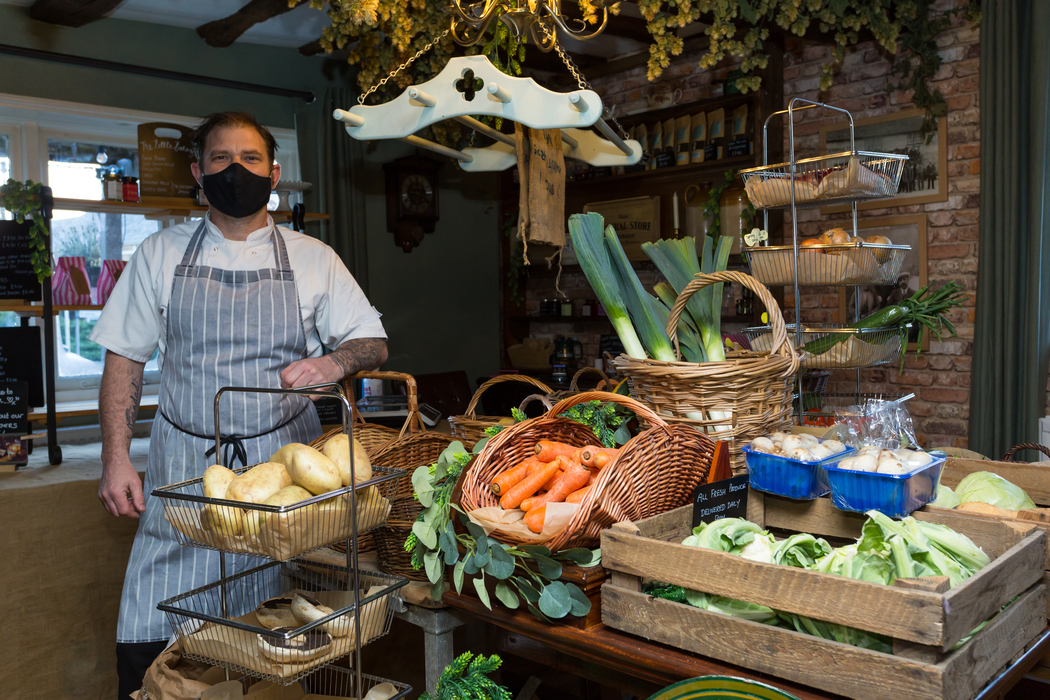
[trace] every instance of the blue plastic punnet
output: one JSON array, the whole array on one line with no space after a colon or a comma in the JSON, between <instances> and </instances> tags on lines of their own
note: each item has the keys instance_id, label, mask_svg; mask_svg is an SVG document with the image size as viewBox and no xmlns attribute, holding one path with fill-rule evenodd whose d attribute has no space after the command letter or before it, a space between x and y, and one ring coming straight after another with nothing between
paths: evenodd
<instances>
[{"instance_id":1,"label":"blue plastic punnet","mask_svg":"<svg viewBox=\"0 0 1050 700\"><path fill-rule=\"evenodd\" d=\"M813 500L827 494L830 489L824 466L832 465L856 452L855 448L848 447L845 451L819 461L806 462L753 450L750 446L741 447L747 465L750 486L757 490L798 500Z\"/></svg>"},{"instance_id":2,"label":"blue plastic punnet","mask_svg":"<svg viewBox=\"0 0 1050 700\"><path fill-rule=\"evenodd\" d=\"M905 474L884 474L843 469L832 466L826 467L826 474L829 482L833 504L841 510L864 513L870 510L876 510L890 517L903 518L934 500L938 483L946 458L940 457L915 471Z\"/></svg>"}]
</instances>

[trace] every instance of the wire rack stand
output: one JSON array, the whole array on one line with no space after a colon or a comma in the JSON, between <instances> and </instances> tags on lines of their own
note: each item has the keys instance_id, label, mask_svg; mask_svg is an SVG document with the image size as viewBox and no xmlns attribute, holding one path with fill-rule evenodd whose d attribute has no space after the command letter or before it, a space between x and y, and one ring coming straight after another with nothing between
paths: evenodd
<instances>
[{"instance_id":1,"label":"wire rack stand","mask_svg":"<svg viewBox=\"0 0 1050 700\"><path fill-rule=\"evenodd\" d=\"M226 669L227 680L234 671L246 689L258 678L286 686L303 679L310 692L334 697L363 698L366 691L382 684L391 698L402 698L411 692L411 686L362 673L361 647L388 633L395 607L391 601L408 579L379 572L362 571L358 565L358 535L385 522L395 486L405 471L374 466L372 479L357 484L353 462L352 407L341 385L329 384L291 389L223 387L214 399L216 454L221 454L220 399L226 393L259 393L336 399L342 407L343 432L350 437L350 485L289 506L265 506L204 497L202 477L155 489L151 495L165 499L165 513L181 545L216 550L220 558L219 580L159 603L187 657ZM310 623L273 630L260 624L254 612L269 598L302 594L332 610ZM347 542L345 567L317 563L297 557L340 540ZM226 553L244 553L274 561L228 577L226 571ZM350 653L353 657L350 670L330 664Z\"/></svg>"},{"instance_id":2,"label":"wire rack stand","mask_svg":"<svg viewBox=\"0 0 1050 700\"><path fill-rule=\"evenodd\" d=\"M770 210L791 209L792 234L791 246L753 246L743 250L753 276L767 286L788 286L794 289L795 323L788 326L798 348L817 340L804 355L802 367L809 369L856 369L856 394L834 394L836 405L842 396L852 396L845 406L861 403L869 395L861 394L861 368L896 363L906 347L906 332L897 327L860 329L839 325L801 323L800 286L853 286L855 323L860 321L860 285L895 284L910 246L870 243L860 240L857 234L857 202L896 196L907 155L856 150L854 120L849 111L827 104L793 97L787 109L772 113L764 122L763 166L740 171L750 201L764 213L764 227L768 231ZM811 109L829 110L845 115L849 123L849 151L803 159L797 159L794 126L796 113ZM851 205L852 242L800 246L797 211L805 208L847 203ZM787 163L768 164L768 125L774 117L786 118L789 136L789 159ZM821 400L808 397L801 371L797 380L796 413L800 425L815 402L820 414L828 413ZM771 330L767 327L746 329L749 339L759 346Z\"/></svg>"}]
</instances>

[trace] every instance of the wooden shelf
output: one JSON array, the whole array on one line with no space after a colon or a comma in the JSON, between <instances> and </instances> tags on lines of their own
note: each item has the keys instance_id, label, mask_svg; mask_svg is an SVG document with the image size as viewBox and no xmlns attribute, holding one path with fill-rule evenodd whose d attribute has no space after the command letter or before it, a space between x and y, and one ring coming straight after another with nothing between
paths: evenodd
<instances>
[{"instance_id":1,"label":"wooden shelf","mask_svg":"<svg viewBox=\"0 0 1050 700\"><path fill-rule=\"evenodd\" d=\"M693 164L673 166L652 170L567 181L566 191L581 191L605 189L611 186L627 186L631 184L651 184L686 178L700 182L706 176L720 175L727 170L737 170L753 166L755 162L755 155L750 154L743 156Z\"/></svg>"},{"instance_id":2,"label":"wooden shelf","mask_svg":"<svg viewBox=\"0 0 1050 700\"><path fill-rule=\"evenodd\" d=\"M168 200L161 202L121 202L109 200L83 200L56 198L54 209L59 210L115 214L131 214L144 216L148 218L157 218L175 216L189 216L206 212L209 207L196 204L189 200L182 202ZM279 224L291 220L292 211L269 211L270 216ZM304 221L320 221L330 219L328 214L306 213Z\"/></svg>"},{"instance_id":3,"label":"wooden shelf","mask_svg":"<svg viewBox=\"0 0 1050 700\"><path fill-rule=\"evenodd\" d=\"M513 316L508 319L513 322L563 323L608 323L610 322L607 316L540 316Z\"/></svg>"},{"instance_id":4,"label":"wooden shelf","mask_svg":"<svg viewBox=\"0 0 1050 700\"><path fill-rule=\"evenodd\" d=\"M29 316L43 316L43 305L8 305L0 304L0 312L8 311ZM100 311L105 307L102 305L55 305L51 308L54 314L60 311Z\"/></svg>"}]
</instances>

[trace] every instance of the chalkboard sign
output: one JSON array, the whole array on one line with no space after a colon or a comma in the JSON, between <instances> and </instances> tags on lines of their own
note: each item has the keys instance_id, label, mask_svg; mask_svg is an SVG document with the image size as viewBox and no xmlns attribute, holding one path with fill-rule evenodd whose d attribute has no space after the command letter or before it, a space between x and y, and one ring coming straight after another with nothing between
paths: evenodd
<instances>
[{"instance_id":1,"label":"chalkboard sign","mask_svg":"<svg viewBox=\"0 0 1050 700\"><path fill-rule=\"evenodd\" d=\"M0 221L0 299L41 301L42 288L36 277L30 257L30 236L29 232L32 222L28 220L21 224L14 221Z\"/></svg>"},{"instance_id":2,"label":"chalkboard sign","mask_svg":"<svg viewBox=\"0 0 1050 700\"><path fill-rule=\"evenodd\" d=\"M193 198L197 185L189 166L196 160L192 150L193 129L179 125L159 122L138 125L139 154L139 189L141 198Z\"/></svg>"},{"instance_id":3,"label":"chalkboard sign","mask_svg":"<svg viewBox=\"0 0 1050 700\"><path fill-rule=\"evenodd\" d=\"M28 425L28 393L29 387L27 382L7 382L0 385L0 435L25 435L29 434Z\"/></svg>"},{"instance_id":4,"label":"chalkboard sign","mask_svg":"<svg viewBox=\"0 0 1050 700\"><path fill-rule=\"evenodd\" d=\"M43 371L41 355L41 336L39 327L2 327L0 331L0 387L9 382L28 382L28 405L36 407L44 406Z\"/></svg>"},{"instance_id":5,"label":"chalkboard sign","mask_svg":"<svg viewBox=\"0 0 1050 700\"><path fill-rule=\"evenodd\" d=\"M331 426L342 425L343 405L339 399L333 398L320 398L314 404L316 409L322 426Z\"/></svg>"},{"instance_id":6,"label":"chalkboard sign","mask_svg":"<svg viewBox=\"0 0 1050 700\"><path fill-rule=\"evenodd\" d=\"M702 523L710 523L716 520L726 518L746 518L748 487L749 479L747 473L739 476L710 483L705 483L698 486L693 495L693 528Z\"/></svg>"},{"instance_id":7,"label":"chalkboard sign","mask_svg":"<svg viewBox=\"0 0 1050 700\"><path fill-rule=\"evenodd\" d=\"M745 137L729 141L728 146L728 157L731 158L747 155L751 152L750 140Z\"/></svg>"}]
</instances>

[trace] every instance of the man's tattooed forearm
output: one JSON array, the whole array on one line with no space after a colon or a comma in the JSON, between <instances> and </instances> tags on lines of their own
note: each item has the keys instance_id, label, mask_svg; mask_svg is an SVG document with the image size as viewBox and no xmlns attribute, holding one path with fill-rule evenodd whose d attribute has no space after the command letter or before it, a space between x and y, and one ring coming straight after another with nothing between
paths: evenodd
<instances>
[{"instance_id":1,"label":"man's tattooed forearm","mask_svg":"<svg viewBox=\"0 0 1050 700\"><path fill-rule=\"evenodd\" d=\"M362 370L378 369L387 358L387 348L384 340L375 338L362 338L348 341L342 345L328 356L341 368L344 377Z\"/></svg>"},{"instance_id":2,"label":"man's tattooed forearm","mask_svg":"<svg viewBox=\"0 0 1050 700\"><path fill-rule=\"evenodd\" d=\"M126 420L128 431L128 435L129 439L133 436L133 432L138 413L142 390L142 379L132 379L132 393L130 398L132 402L130 407L126 409Z\"/></svg>"}]
</instances>

